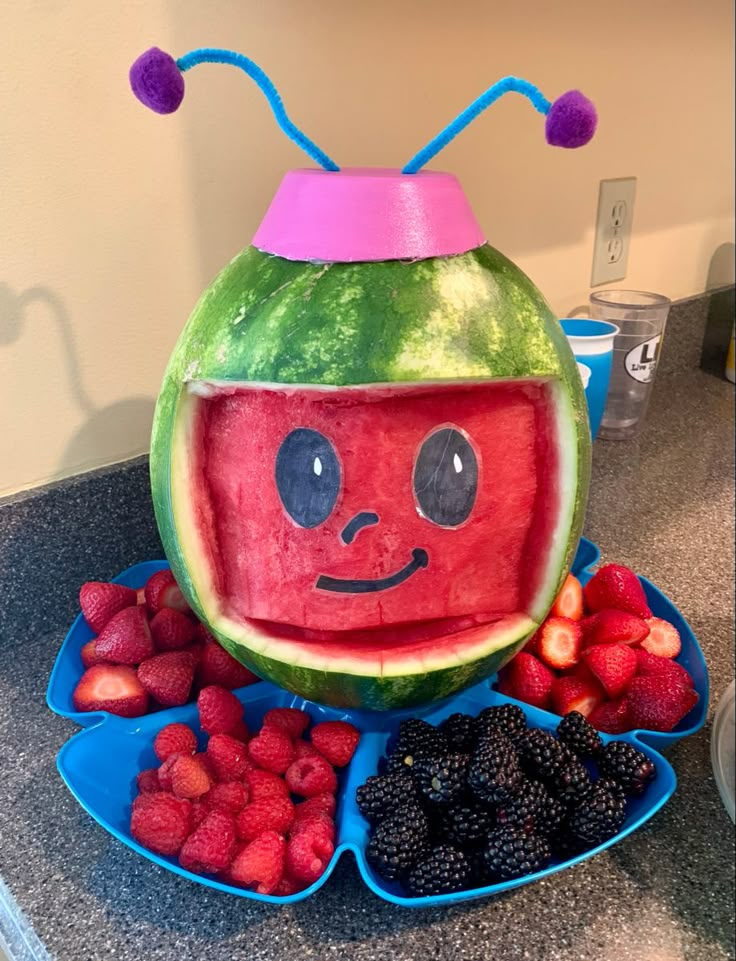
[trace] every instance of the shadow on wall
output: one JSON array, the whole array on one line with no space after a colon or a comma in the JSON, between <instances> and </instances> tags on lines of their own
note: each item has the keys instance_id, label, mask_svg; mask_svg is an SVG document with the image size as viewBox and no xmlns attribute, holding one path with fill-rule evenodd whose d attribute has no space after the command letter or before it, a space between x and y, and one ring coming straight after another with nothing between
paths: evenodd
<instances>
[{"instance_id":1,"label":"shadow on wall","mask_svg":"<svg viewBox=\"0 0 736 961\"><path fill-rule=\"evenodd\" d=\"M86 421L69 440L57 465L57 473L66 475L114 460L120 460L142 451L141 439L149 438L155 403L153 398L139 396L118 401L104 408L98 409L87 393L83 384L72 324L63 302L51 289L38 285L16 294L7 284L0 284L0 348L12 344L20 338L23 332L26 309L30 306L40 304L46 307L60 335L70 391L75 404L86 417Z\"/></svg>"}]
</instances>

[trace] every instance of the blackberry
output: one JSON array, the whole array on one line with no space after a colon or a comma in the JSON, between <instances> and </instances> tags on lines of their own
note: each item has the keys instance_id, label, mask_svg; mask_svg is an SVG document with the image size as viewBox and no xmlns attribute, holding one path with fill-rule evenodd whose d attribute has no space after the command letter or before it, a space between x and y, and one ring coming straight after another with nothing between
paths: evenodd
<instances>
[{"instance_id":1,"label":"blackberry","mask_svg":"<svg viewBox=\"0 0 736 961\"><path fill-rule=\"evenodd\" d=\"M527 723L524 711L517 705L505 704L486 708L479 713L477 720L478 727L481 734L493 730L497 730L513 739L523 733L527 728Z\"/></svg>"},{"instance_id":2,"label":"blackberry","mask_svg":"<svg viewBox=\"0 0 736 961\"><path fill-rule=\"evenodd\" d=\"M551 781L552 790L560 800L566 803L575 802L584 797L591 791L593 782L587 769L578 759L574 758L570 760L561 768L555 774Z\"/></svg>"},{"instance_id":3,"label":"blackberry","mask_svg":"<svg viewBox=\"0 0 736 961\"><path fill-rule=\"evenodd\" d=\"M511 747L503 743L507 738L488 740L480 743L471 759L468 771L468 785L475 796L484 804L500 804L509 800L522 783L523 776L516 754Z\"/></svg>"},{"instance_id":4,"label":"blackberry","mask_svg":"<svg viewBox=\"0 0 736 961\"><path fill-rule=\"evenodd\" d=\"M642 793L657 774L653 762L640 751L624 741L612 741L602 750L598 763L600 771L603 777L616 780L627 795L637 795Z\"/></svg>"},{"instance_id":5,"label":"blackberry","mask_svg":"<svg viewBox=\"0 0 736 961\"><path fill-rule=\"evenodd\" d=\"M569 830L575 839L587 847L592 847L614 836L623 825L626 813L626 807L624 799L616 798L603 787L597 784L586 796L576 804L570 815Z\"/></svg>"},{"instance_id":6,"label":"blackberry","mask_svg":"<svg viewBox=\"0 0 736 961\"><path fill-rule=\"evenodd\" d=\"M405 719L400 724L398 734L395 745L391 751L388 759L387 768L389 772L400 770L412 766L415 759L437 757L448 752L447 740L443 733L422 719L416 718Z\"/></svg>"},{"instance_id":7,"label":"blackberry","mask_svg":"<svg viewBox=\"0 0 736 961\"><path fill-rule=\"evenodd\" d=\"M472 752L476 742L478 729L476 719L470 715L461 713L455 713L448 717L440 726L440 730L446 737L450 750L457 753L468 754Z\"/></svg>"},{"instance_id":8,"label":"blackberry","mask_svg":"<svg viewBox=\"0 0 736 961\"><path fill-rule=\"evenodd\" d=\"M485 836L480 844L478 844L464 848L464 853L470 868L470 878L468 886L469 889L484 887L491 882L485 860Z\"/></svg>"},{"instance_id":9,"label":"blackberry","mask_svg":"<svg viewBox=\"0 0 736 961\"><path fill-rule=\"evenodd\" d=\"M576 711L571 711L562 718L557 727L557 734L560 741L576 754L580 756L594 756L598 754L604 745L596 729L589 723L583 715Z\"/></svg>"},{"instance_id":10,"label":"blackberry","mask_svg":"<svg viewBox=\"0 0 736 961\"><path fill-rule=\"evenodd\" d=\"M448 805L462 796L466 789L469 760L468 755L458 754L450 754L439 758L417 758L411 769L413 779L418 791L423 798L435 805Z\"/></svg>"},{"instance_id":11,"label":"blackberry","mask_svg":"<svg viewBox=\"0 0 736 961\"><path fill-rule=\"evenodd\" d=\"M407 877L405 885L410 895L417 897L456 892L466 890L470 885L472 877L472 869L464 852L451 845L443 844L435 847L425 856L417 861Z\"/></svg>"},{"instance_id":12,"label":"blackberry","mask_svg":"<svg viewBox=\"0 0 736 961\"><path fill-rule=\"evenodd\" d=\"M361 813L369 822L376 823L412 798L416 798L416 790L409 770L405 769L390 774L370 776L356 791L356 802Z\"/></svg>"},{"instance_id":13,"label":"blackberry","mask_svg":"<svg viewBox=\"0 0 736 961\"><path fill-rule=\"evenodd\" d=\"M557 829L565 814L564 806L550 795L546 788L541 783L531 780L525 780L509 800L498 806L497 819L499 826L507 826L530 833L546 835Z\"/></svg>"},{"instance_id":14,"label":"blackberry","mask_svg":"<svg viewBox=\"0 0 736 961\"><path fill-rule=\"evenodd\" d=\"M594 784L594 789L605 789L615 798L623 801L625 798L625 793L620 783L612 778L599 778Z\"/></svg>"},{"instance_id":15,"label":"blackberry","mask_svg":"<svg viewBox=\"0 0 736 961\"><path fill-rule=\"evenodd\" d=\"M549 779L554 777L571 758L571 754L568 749L549 733L541 729L530 729L517 740L517 749L524 768L535 778Z\"/></svg>"},{"instance_id":16,"label":"blackberry","mask_svg":"<svg viewBox=\"0 0 736 961\"><path fill-rule=\"evenodd\" d=\"M549 839L555 837L559 832L567 816L567 809L564 803L547 792L540 805L534 819L534 833Z\"/></svg>"},{"instance_id":17,"label":"blackberry","mask_svg":"<svg viewBox=\"0 0 736 961\"><path fill-rule=\"evenodd\" d=\"M366 850L366 857L377 873L387 880L396 880L404 877L418 860L426 855L429 849L429 823L426 815L417 804L408 804L397 811L392 816L384 818L375 828Z\"/></svg>"},{"instance_id":18,"label":"blackberry","mask_svg":"<svg viewBox=\"0 0 736 961\"><path fill-rule=\"evenodd\" d=\"M474 801L463 801L453 805L445 812L440 826L442 833L448 840L463 846L475 845L480 841L484 840L495 824L495 818L492 812L486 807Z\"/></svg>"},{"instance_id":19,"label":"blackberry","mask_svg":"<svg viewBox=\"0 0 736 961\"><path fill-rule=\"evenodd\" d=\"M489 835L484 854L487 870L492 879L509 880L522 877L542 869L548 864L551 858L551 849L546 839L507 827L497 829Z\"/></svg>"}]
</instances>

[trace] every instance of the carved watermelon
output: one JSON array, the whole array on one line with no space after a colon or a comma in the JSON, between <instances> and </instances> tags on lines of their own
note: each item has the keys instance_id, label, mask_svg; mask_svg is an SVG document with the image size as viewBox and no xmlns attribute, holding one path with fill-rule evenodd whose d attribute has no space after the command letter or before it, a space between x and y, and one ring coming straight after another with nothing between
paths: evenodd
<instances>
[{"instance_id":1,"label":"carved watermelon","mask_svg":"<svg viewBox=\"0 0 736 961\"><path fill-rule=\"evenodd\" d=\"M492 674L519 649L544 617L568 571L580 535L589 475L590 439L583 391L567 341L542 295L518 268L486 244L456 256L363 263L308 263L247 248L221 273L197 304L169 363L156 411L151 454L151 474L156 514L167 556L189 602L227 649L258 674L308 698L335 705L387 709L437 700Z\"/></svg>"}]
</instances>

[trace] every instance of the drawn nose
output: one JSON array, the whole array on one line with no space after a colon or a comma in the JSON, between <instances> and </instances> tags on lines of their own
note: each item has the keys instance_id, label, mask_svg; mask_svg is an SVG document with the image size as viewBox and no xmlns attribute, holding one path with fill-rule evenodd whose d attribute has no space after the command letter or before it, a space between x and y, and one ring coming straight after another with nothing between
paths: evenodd
<instances>
[{"instance_id":1,"label":"drawn nose","mask_svg":"<svg viewBox=\"0 0 736 961\"><path fill-rule=\"evenodd\" d=\"M350 544L354 539L358 532L364 527L376 524L380 521L377 514L372 512L360 512L353 517L346 525L341 532L340 537L344 544Z\"/></svg>"}]
</instances>

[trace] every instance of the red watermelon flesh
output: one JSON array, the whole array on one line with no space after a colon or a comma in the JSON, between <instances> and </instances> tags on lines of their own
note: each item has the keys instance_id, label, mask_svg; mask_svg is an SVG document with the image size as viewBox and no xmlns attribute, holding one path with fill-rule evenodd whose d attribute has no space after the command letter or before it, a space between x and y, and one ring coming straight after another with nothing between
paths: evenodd
<instances>
[{"instance_id":1,"label":"red watermelon flesh","mask_svg":"<svg viewBox=\"0 0 736 961\"><path fill-rule=\"evenodd\" d=\"M557 424L553 390L548 382L531 380L330 389L306 387L277 389L245 385L200 383L189 397L184 493L195 509L196 542L210 590L222 617L274 635L329 646L332 640L376 653L394 645L409 649L468 631L470 641L474 627L525 614L544 578L560 506ZM448 428L462 435L471 446L477 465L477 489L468 517L455 526L434 524L422 510L412 484L418 456L427 437ZM277 484L276 465L282 442L299 428L320 433L335 452L340 485L330 514L316 526L302 527L287 513ZM375 518L345 543L344 533L354 518L368 514ZM323 585L361 584L358 590Z\"/></svg>"}]
</instances>

